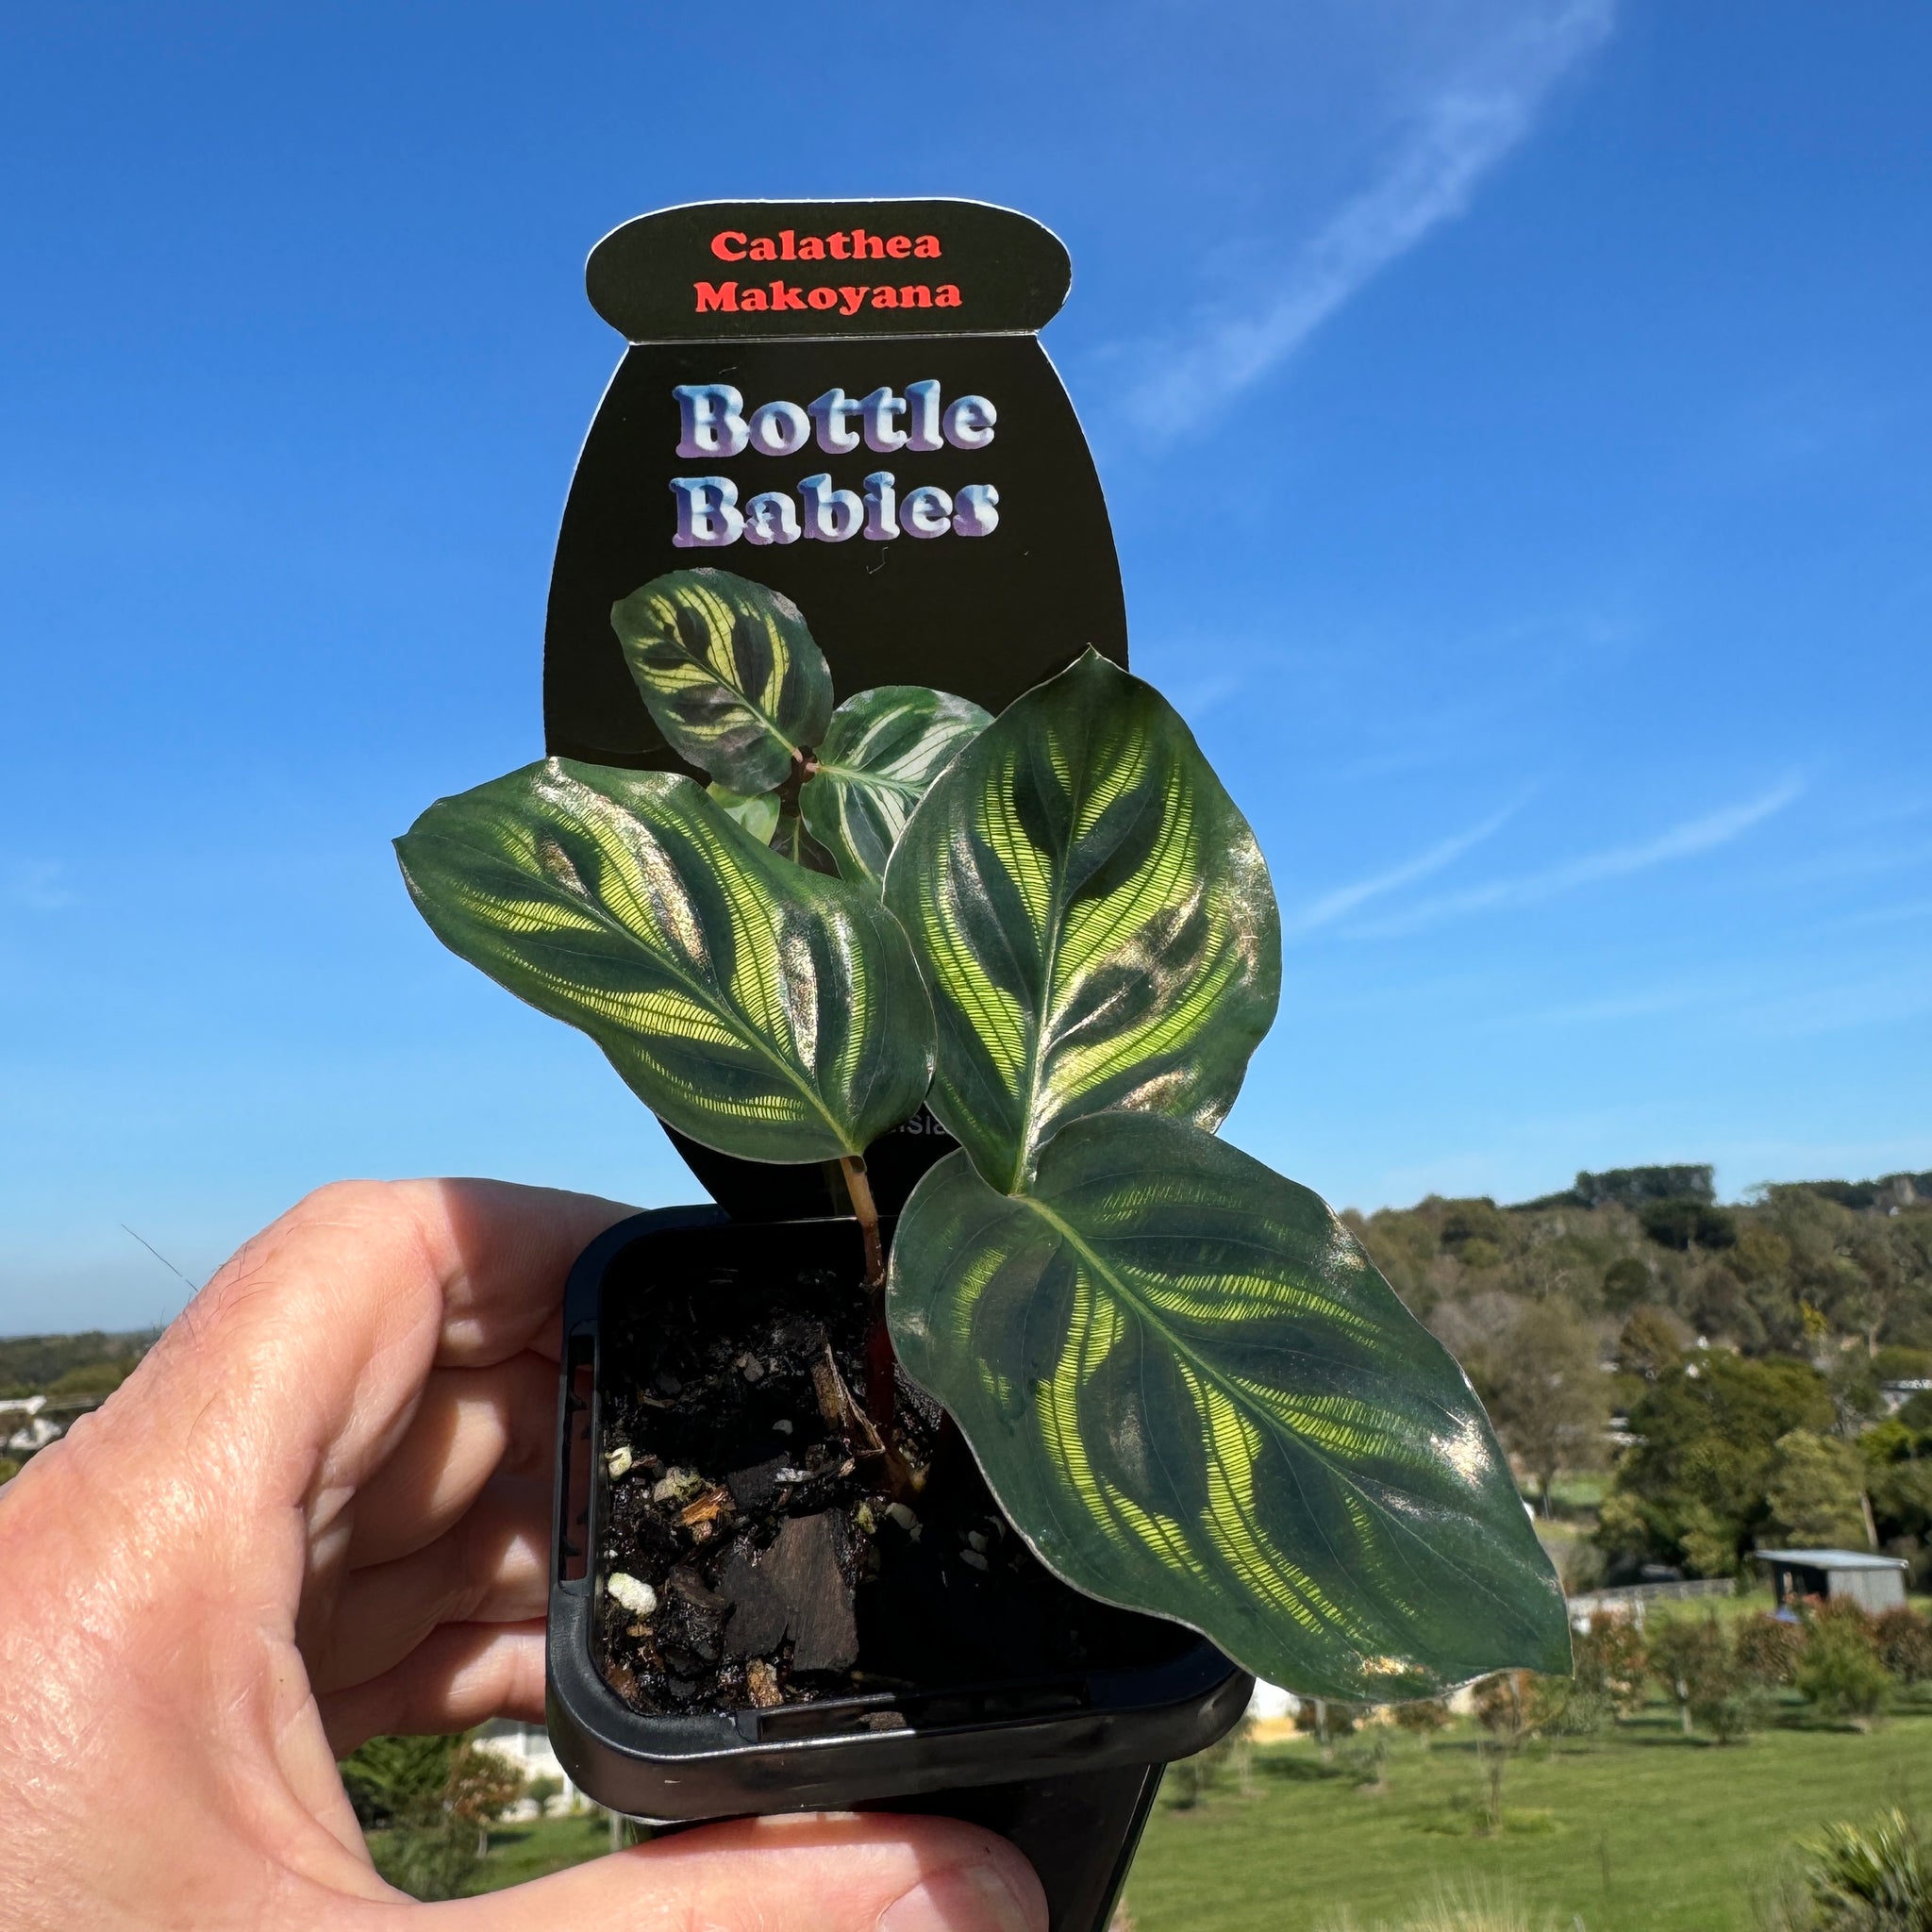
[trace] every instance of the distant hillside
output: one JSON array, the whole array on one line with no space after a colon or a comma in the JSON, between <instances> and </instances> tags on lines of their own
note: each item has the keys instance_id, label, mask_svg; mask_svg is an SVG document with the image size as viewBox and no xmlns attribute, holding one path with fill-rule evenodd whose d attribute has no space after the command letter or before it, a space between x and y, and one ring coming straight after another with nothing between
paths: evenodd
<instances>
[{"instance_id":1,"label":"distant hillside","mask_svg":"<svg viewBox=\"0 0 1932 1932\"><path fill-rule=\"evenodd\" d=\"M33 1337L0 1340L0 1396L21 1396L52 1391L64 1383L63 1392L91 1393L111 1386L142 1357L156 1338L155 1332L107 1333L92 1331L79 1335Z\"/></svg>"},{"instance_id":2,"label":"distant hillside","mask_svg":"<svg viewBox=\"0 0 1932 1932\"><path fill-rule=\"evenodd\" d=\"M1460 1354L1507 1326L1512 1304L1557 1299L1610 1338L1639 1307L1662 1310L1714 1343L1727 1343L1745 1355L1812 1356L1835 1341L1932 1351L1932 1174L1897 1174L1871 1181L1824 1181L1770 1186L1749 1202L1726 1207L1716 1202L1707 1165L1579 1173L1571 1191L1520 1205L1431 1196L1413 1208L1346 1216L1403 1299Z\"/></svg>"}]
</instances>

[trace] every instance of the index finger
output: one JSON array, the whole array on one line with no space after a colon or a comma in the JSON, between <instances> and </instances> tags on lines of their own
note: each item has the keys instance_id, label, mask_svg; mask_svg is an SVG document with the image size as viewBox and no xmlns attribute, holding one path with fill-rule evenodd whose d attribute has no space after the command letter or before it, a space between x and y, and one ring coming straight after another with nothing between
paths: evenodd
<instances>
[{"instance_id":1,"label":"index finger","mask_svg":"<svg viewBox=\"0 0 1932 1932\"><path fill-rule=\"evenodd\" d=\"M631 1210L600 1198L476 1179L341 1183L316 1191L238 1252L190 1305L127 1385L117 1429L141 1410L231 1500L308 1506L311 1532L394 1448L432 1367L484 1366L550 1343L570 1263L591 1239Z\"/></svg>"}]
</instances>

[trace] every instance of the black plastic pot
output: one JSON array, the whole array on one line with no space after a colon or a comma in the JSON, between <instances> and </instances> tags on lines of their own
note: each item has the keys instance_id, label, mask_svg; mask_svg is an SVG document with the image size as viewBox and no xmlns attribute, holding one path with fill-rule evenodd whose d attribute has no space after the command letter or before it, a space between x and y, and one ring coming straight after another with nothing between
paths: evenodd
<instances>
[{"instance_id":1,"label":"black plastic pot","mask_svg":"<svg viewBox=\"0 0 1932 1932\"><path fill-rule=\"evenodd\" d=\"M643 1213L610 1229L580 1256L567 1287L562 1343L560 1421L548 1636L548 1724L560 1762L579 1788L608 1808L661 1824L807 1808L878 1808L942 1813L980 1823L1010 1838L1031 1857L1048 1891L1054 1932L1098 1932L1106 1925L1166 1761L1206 1748L1239 1720L1253 1682L1208 1641L1141 1618L1150 1662L849 1697L715 1715L645 1716L626 1705L602 1677L591 1648L606 1498L603 1454L606 1306L629 1309L691 1272L697 1255L757 1274L794 1265L802 1242L858 1260L858 1228L849 1219L746 1224L708 1206Z\"/></svg>"}]
</instances>

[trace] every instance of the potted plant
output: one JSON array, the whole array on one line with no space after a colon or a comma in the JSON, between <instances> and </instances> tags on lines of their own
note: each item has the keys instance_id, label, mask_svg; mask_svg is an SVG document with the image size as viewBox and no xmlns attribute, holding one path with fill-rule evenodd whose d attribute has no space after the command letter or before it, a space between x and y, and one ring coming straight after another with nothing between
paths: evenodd
<instances>
[{"instance_id":1,"label":"potted plant","mask_svg":"<svg viewBox=\"0 0 1932 1932\"><path fill-rule=\"evenodd\" d=\"M1307 1694L1363 1703L1423 1697L1499 1668L1568 1669L1565 1607L1481 1407L1463 1375L1320 1199L1215 1137L1279 997L1279 920L1257 841L1178 716L1151 687L1091 652L992 718L958 698L902 685L835 699L824 660L795 606L746 578L700 569L654 579L612 612L638 691L672 748L710 780L548 759L431 807L397 844L409 891L439 938L525 1000L588 1031L643 1101L690 1141L758 1162L838 1164L850 1216L750 1226L700 1208L642 1216L608 1233L580 1262L567 1299L551 1709L560 1751L608 1803L659 1819L863 1802L1050 1782L1097 1833L1099 1850L1068 1851L1071 1812L1021 1841L1080 1867L1057 1892L1057 1924L1088 1925L1106 1910L1161 1760L1205 1746L1241 1714L1251 1671ZM949 1137L902 1205L874 1199L866 1152L924 1107Z\"/></svg>"}]
</instances>

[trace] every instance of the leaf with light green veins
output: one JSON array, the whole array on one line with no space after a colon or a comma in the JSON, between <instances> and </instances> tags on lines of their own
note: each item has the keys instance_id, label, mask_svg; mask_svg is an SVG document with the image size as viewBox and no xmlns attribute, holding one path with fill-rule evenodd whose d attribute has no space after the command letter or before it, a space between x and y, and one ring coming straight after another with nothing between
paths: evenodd
<instances>
[{"instance_id":1,"label":"leaf with light green veins","mask_svg":"<svg viewBox=\"0 0 1932 1932\"><path fill-rule=\"evenodd\" d=\"M1407 1312L1347 1230L1317 1196L1193 1126L1156 1115L1115 1112L1073 1122L1045 1146L1029 1193L996 1193L958 1152L924 1174L899 1220L891 1252L889 1319L902 1365L957 1420L1007 1515L1050 1569L1087 1593L1191 1624L1257 1674L1304 1694L1381 1702L1423 1696L1505 1666L1567 1672L1570 1644L1564 1602L1478 1401L1452 1357Z\"/></svg>"},{"instance_id":2,"label":"leaf with light green veins","mask_svg":"<svg viewBox=\"0 0 1932 1932\"><path fill-rule=\"evenodd\" d=\"M957 752L992 721L983 708L947 693L917 686L886 686L856 694L838 707L817 753L815 774L799 791L801 810L809 832L834 856L842 878L881 891L887 863L911 811L935 776Z\"/></svg>"},{"instance_id":3,"label":"leaf with light green veins","mask_svg":"<svg viewBox=\"0 0 1932 1932\"><path fill-rule=\"evenodd\" d=\"M765 586L718 569L675 571L654 579L612 607L612 620L633 678L654 720L674 750L733 791L751 796L774 789L790 774L795 752L818 745L831 718L833 691L828 667L795 604Z\"/></svg>"},{"instance_id":4,"label":"leaf with light green veins","mask_svg":"<svg viewBox=\"0 0 1932 1932\"><path fill-rule=\"evenodd\" d=\"M793 865L745 832L690 779L670 774L623 771L551 758L432 806L396 844L406 880L419 908L442 942L533 1006L589 1033L635 1091L671 1125L705 1145L753 1159L799 1163L854 1154L917 1109L930 1078L931 1012L904 936L872 893Z\"/></svg>"},{"instance_id":5,"label":"leaf with light green veins","mask_svg":"<svg viewBox=\"0 0 1932 1932\"><path fill-rule=\"evenodd\" d=\"M727 815L759 843L770 844L778 825L780 808L777 793L770 792L748 796L715 782L706 788L707 795Z\"/></svg>"},{"instance_id":6,"label":"leaf with light green veins","mask_svg":"<svg viewBox=\"0 0 1932 1932\"><path fill-rule=\"evenodd\" d=\"M1177 714L1154 689L1092 653L1018 700L938 774L908 823L888 868L885 901L909 934L936 1009L940 1049L930 1107L991 1183L1006 1191L1024 1185L1040 1148L1064 1121L1114 1106L1162 1111L1211 1129L1226 1113L1278 1003L1280 930L1271 882L1254 837Z\"/></svg>"}]
</instances>

